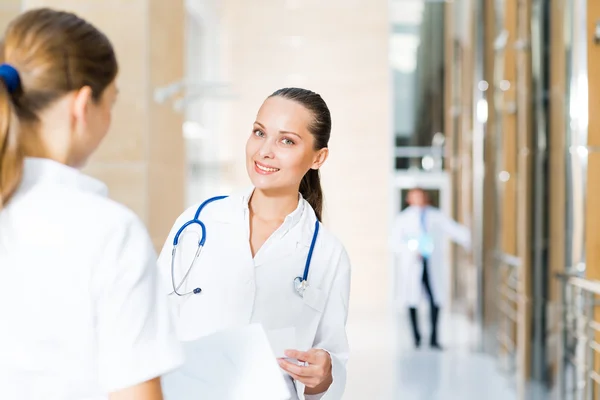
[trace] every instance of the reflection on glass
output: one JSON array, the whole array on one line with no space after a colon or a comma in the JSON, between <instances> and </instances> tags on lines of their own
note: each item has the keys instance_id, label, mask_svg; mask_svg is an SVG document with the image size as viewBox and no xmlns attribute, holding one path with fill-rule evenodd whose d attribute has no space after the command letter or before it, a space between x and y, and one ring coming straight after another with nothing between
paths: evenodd
<instances>
[{"instance_id":1,"label":"reflection on glass","mask_svg":"<svg viewBox=\"0 0 600 400\"><path fill-rule=\"evenodd\" d=\"M412 1L392 0L390 5L391 25L389 60L393 77L393 94L394 132L396 139L396 146L431 147L434 137L443 137L444 124L444 4L421 1ZM408 168L431 169L438 164L437 160L431 161L433 154L426 154L420 157L397 157L396 167L402 169Z\"/></svg>"},{"instance_id":2,"label":"reflection on glass","mask_svg":"<svg viewBox=\"0 0 600 400\"><path fill-rule=\"evenodd\" d=\"M581 268L585 269L585 213L587 185L587 144L588 122L588 86L587 53L587 37L586 0L569 0L565 6L567 11L566 25L567 53L567 90L568 94L567 117L568 122L566 128L568 150L567 155L566 177L567 195L567 211L566 215L567 243L566 250L567 268L580 272Z\"/></svg>"},{"instance_id":3,"label":"reflection on glass","mask_svg":"<svg viewBox=\"0 0 600 400\"><path fill-rule=\"evenodd\" d=\"M182 129L185 140L186 160L186 204L190 205L195 203L200 199L219 192L222 184L221 173L221 151L217 134L221 129L222 118L220 113L222 105L218 99L226 87L220 79L219 59L216 55L219 34L218 25L215 20L206 16L211 14L208 8L204 10L207 14L200 15L194 7L188 6L186 19L185 82L184 96L177 101L175 105L183 113L185 120ZM292 41L300 40L292 37Z\"/></svg>"}]
</instances>

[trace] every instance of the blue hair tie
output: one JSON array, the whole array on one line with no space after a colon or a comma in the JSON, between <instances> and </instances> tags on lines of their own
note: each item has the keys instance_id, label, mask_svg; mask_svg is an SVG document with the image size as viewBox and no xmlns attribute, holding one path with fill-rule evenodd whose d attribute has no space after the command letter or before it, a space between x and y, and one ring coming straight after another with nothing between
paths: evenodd
<instances>
[{"instance_id":1,"label":"blue hair tie","mask_svg":"<svg viewBox=\"0 0 600 400\"><path fill-rule=\"evenodd\" d=\"M0 64L0 78L5 84L9 93L13 93L19 88L20 84L20 77L18 71L12 66L8 64Z\"/></svg>"}]
</instances>

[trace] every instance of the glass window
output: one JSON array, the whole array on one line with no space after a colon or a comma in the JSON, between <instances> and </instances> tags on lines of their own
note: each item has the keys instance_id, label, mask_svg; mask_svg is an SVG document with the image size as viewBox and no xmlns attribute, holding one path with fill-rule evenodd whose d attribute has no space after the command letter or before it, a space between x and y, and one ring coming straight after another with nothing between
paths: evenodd
<instances>
[{"instance_id":1,"label":"glass window","mask_svg":"<svg viewBox=\"0 0 600 400\"><path fill-rule=\"evenodd\" d=\"M423 1L413 1L391 0L391 30L389 57L393 80L393 125L396 149L395 169L416 169L430 171L443 169L443 160L444 104L444 15L445 6L443 2L435 3Z\"/></svg>"}]
</instances>

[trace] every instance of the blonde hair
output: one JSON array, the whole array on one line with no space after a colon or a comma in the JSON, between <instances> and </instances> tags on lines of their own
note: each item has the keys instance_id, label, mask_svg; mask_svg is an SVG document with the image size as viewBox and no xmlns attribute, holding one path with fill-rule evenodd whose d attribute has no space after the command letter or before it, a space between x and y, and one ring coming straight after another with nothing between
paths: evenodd
<instances>
[{"instance_id":1,"label":"blonde hair","mask_svg":"<svg viewBox=\"0 0 600 400\"><path fill-rule=\"evenodd\" d=\"M36 146L39 121L39 114L56 100L70 92L89 86L92 90L93 101L99 101L104 91L114 80L119 70L114 50L108 38L94 26L72 13L42 8L23 13L10 23L0 45L0 64L4 63L17 73L20 83L16 88L0 75L0 209L8 202L19 185L21 179L25 154L23 145Z\"/></svg>"}]
</instances>

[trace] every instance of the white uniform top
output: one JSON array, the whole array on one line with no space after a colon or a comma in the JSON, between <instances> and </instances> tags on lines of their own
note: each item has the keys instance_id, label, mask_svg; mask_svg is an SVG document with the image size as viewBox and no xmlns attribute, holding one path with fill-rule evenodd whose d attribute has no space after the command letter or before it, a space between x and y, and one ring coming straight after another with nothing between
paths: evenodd
<instances>
[{"instance_id":1,"label":"white uniform top","mask_svg":"<svg viewBox=\"0 0 600 400\"><path fill-rule=\"evenodd\" d=\"M264 244L253 259L249 243L249 215L248 202L253 189L207 204L199 217L206 225L206 242L202 253L185 283L179 291L190 291L197 287L202 289L201 294L180 298L171 294L176 309L178 333L182 340L191 340L226 328L259 322L267 330L295 327L296 333L296 349L303 351L313 348L326 349L332 356L333 384L323 396L306 396L306 399L341 399L345 386L346 374L345 367L349 351L345 327L347 318L350 284L350 262L343 245L325 228L321 225L312 258L308 280L309 285L303 298L294 290L293 279L302 276L314 231L316 216L310 205L300 196L298 206ZM176 260L176 285L180 282L196 251L201 231L198 224L189 226L180 237ZM183 224L193 218L199 203L185 211L176 221L159 258L159 263L168 293L172 292L170 269L174 235ZM303 399L304 386L299 382L293 383L290 377L286 374L293 398Z\"/></svg>"},{"instance_id":2,"label":"white uniform top","mask_svg":"<svg viewBox=\"0 0 600 400\"><path fill-rule=\"evenodd\" d=\"M182 352L173 330L166 299L158 293L155 253L144 226L133 213L106 197L106 187L100 182L62 164L42 159L26 159L22 182L16 194L0 214L0 386L3 400L105 400L109 392L134 385L163 374L182 364Z\"/></svg>"},{"instance_id":3,"label":"white uniform top","mask_svg":"<svg viewBox=\"0 0 600 400\"><path fill-rule=\"evenodd\" d=\"M394 222L390 245L399 262L396 299L399 306L417 307L421 300L423 292L423 280L424 264L416 248L409 243L417 239L423 234L430 235L433 245L433 250L428 259L428 277L434 303L438 306L443 306L447 297L447 289L449 281L449 268L446 258L447 243L449 239L468 249L471 242L471 234L468 228L457 223L438 209L430 206L424 207L411 206L400 212Z\"/></svg>"}]
</instances>

